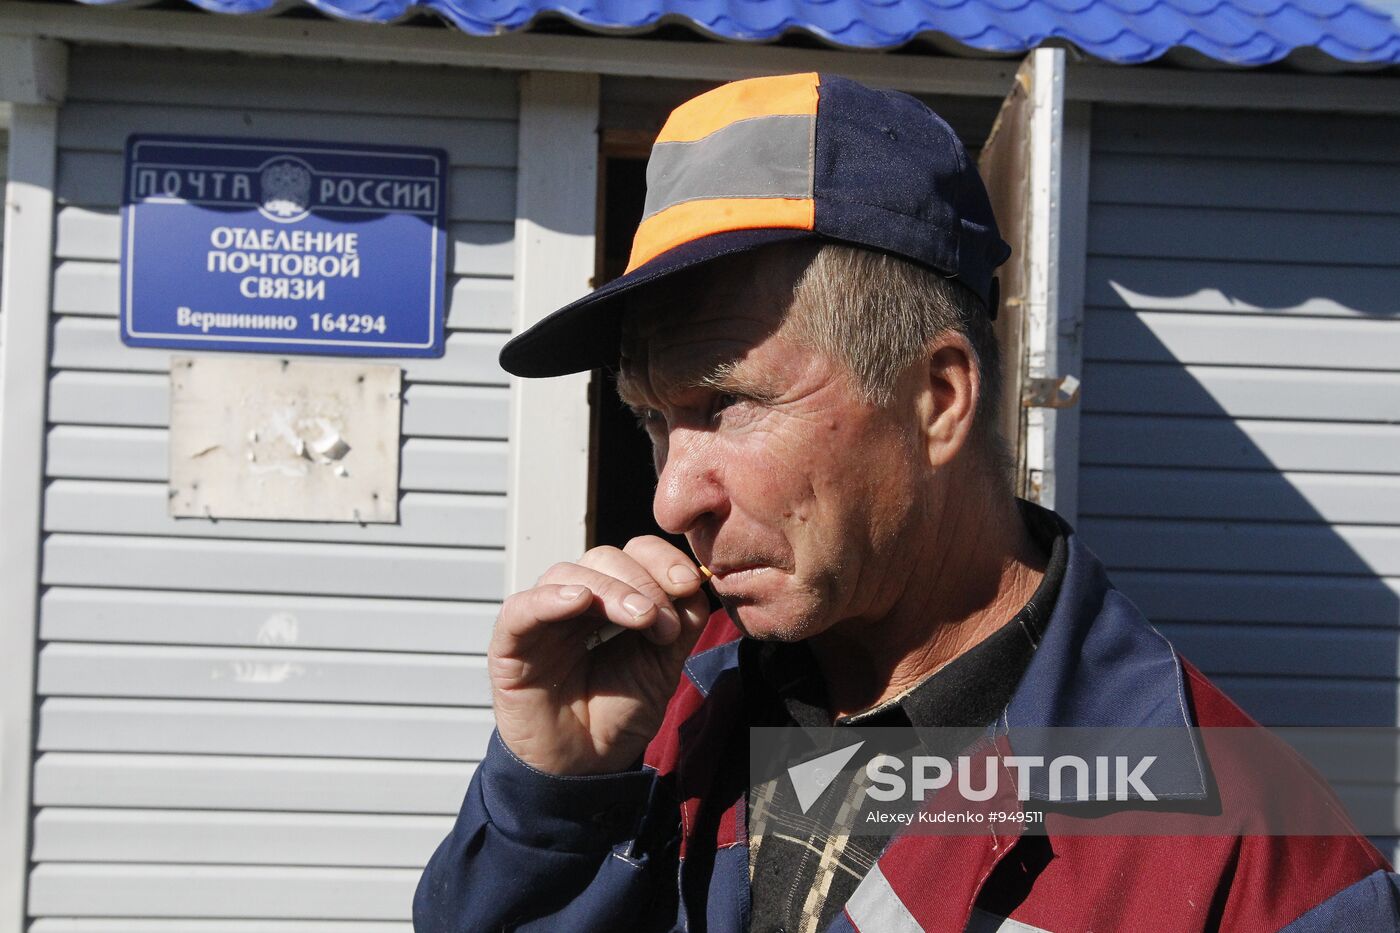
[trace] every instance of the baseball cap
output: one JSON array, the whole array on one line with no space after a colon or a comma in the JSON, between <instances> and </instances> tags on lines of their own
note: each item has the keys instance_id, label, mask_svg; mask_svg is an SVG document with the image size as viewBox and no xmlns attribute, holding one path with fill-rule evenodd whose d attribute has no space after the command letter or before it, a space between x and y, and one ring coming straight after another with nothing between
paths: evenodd
<instances>
[{"instance_id":1,"label":"baseball cap","mask_svg":"<svg viewBox=\"0 0 1400 933\"><path fill-rule=\"evenodd\" d=\"M500 352L501 367L518 376L555 376L617 363L627 295L664 277L733 254L777 242L816 238L884 251L914 261L968 286L995 317L997 300L994 270L1008 258L1012 249L1001 239L982 180L953 129L926 105L904 93L870 88L840 76L806 73L734 81L696 97L673 110L655 142L648 162L645 206L624 274L545 318L509 341Z\"/></svg>"}]
</instances>

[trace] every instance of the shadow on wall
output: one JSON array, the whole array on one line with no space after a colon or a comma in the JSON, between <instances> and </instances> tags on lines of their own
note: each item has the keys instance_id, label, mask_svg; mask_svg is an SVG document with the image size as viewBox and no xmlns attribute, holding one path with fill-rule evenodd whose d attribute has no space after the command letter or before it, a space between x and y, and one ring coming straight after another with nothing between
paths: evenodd
<instances>
[{"instance_id":1,"label":"shadow on wall","mask_svg":"<svg viewBox=\"0 0 1400 933\"><path fill-rule=\"evenodd\" d=\"M1116 257L1092 243L1086 294L1079 531L1108 565L1114 581L1182 652L1263 724L1278 726L1395 726L1397 722L1397 659L1400 655L1400 423L1400 306L1388 288L1394 269L1293 264L1253 261L1184 263L1201 232L1195 229L1153 256ZM1399 750L1379 767L1345 768L1319 763L1354 813L1393 819ZM1270 238L1264 217L1258 238Z\"/></svg>"}]
</instances>

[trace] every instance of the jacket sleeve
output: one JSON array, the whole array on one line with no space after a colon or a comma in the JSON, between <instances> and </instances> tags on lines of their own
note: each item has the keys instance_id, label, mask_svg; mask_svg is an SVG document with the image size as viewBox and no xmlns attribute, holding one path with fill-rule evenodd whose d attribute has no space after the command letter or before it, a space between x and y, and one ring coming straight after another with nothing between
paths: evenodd
<instances>
[{"instance_id":1,"label":"jacket sleeve","mask_svg":"<svg viewBox=\"0 0 1400 933\"><path fill-rule=\"evenodd\" d=\"M1400 877L1392 872L1378 870L1337 893L1284 928L1284 933L1327 933L1338 930L1369 931L1373 933L1388 931L1400 931Z\"/></svg>"},{"instance_id":2,"label":"jacket sleeve","mask_svg":"<svg viewBox=\"0 0 1400 933\"><path fill-rule=\"evenodd\" d=\"M458 933L502 930L557 931L670 930L677 916L676 858L680 816L651 769L645 768L599 776L568 777L545 774L523 763L494 732L486 755L475 772L453 830L434 853L419 882L413 904L414 933Z\"/></svg>"}]
</instances>

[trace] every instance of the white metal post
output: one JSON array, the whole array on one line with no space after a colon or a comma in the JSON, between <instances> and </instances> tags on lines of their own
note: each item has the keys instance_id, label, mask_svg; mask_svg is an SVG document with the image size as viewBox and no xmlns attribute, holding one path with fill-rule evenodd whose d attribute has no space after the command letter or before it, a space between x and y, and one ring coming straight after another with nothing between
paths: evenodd
<instances>
[{"instance_id":1,"label":"white metal post","mask_svg":"<svg viewBox=\"0 0 1400 933\"><path fill-rule=\"evenodd\" d=\"M1028 381L1048 378L1056 374L1058 346L1053 334L1058 313L1059 283L1061 127L1064 104L1065 53L1062 49L1041 48L1032 52L1029 131L1027 255L1024 335ZM1049 508L1056 507L1055 426L1054 412L1040 405L1027 408L1024 453L1028 495Z\"/></svg>"},{"instance_id":2,"label":"white metal post","mask_svg":"<svg viewBox=\"0 0 1400 933\"><path fill-rule=\"evenodd\" d=\"M43 468L58 108L52 101L61 92L67 57L58 43L0 37L0 85L12 99L6 195L3 269L0 273L0 522L0 714L0 930L21 930L24 926L30 827L30 791L35 703L34 674L40 571Z\"/></svg>"},{"instance_id":3,"label":"white metal post","mask_svg":"<svg viewBox=\"0 0 1400 933\"><path fill-rule=\"evenodd\" d=\"M1083 375L1082 344L1084 325L1084 300L1088 239L1089 183L1091 128L1091 105L1083 101L1070 101L1065 105L1060 150L1058 295L1057 300L1054 367L1058 374ZM1080 444L1080 404L1053 410L1054 509L1071 524L1077 523L1078 508ZM1073 84L1075 72L1071 71L1066 83Z\"/></svg>"},{"instance_id":4,"label":"white metal post","mask_svg":"<svg viewBox=\"0 0 1400 933\"><path fill-rule=\"evenodd\" d=\"M515 244L515 329L517 333L588 291L594 273L600 80L597 75L532 72L521 77ZM532 585L553 562L576 559L586 545L590 444L589 373L550 379L512 379L506 588L509 593Z\"/></svg>"}]
</instances>

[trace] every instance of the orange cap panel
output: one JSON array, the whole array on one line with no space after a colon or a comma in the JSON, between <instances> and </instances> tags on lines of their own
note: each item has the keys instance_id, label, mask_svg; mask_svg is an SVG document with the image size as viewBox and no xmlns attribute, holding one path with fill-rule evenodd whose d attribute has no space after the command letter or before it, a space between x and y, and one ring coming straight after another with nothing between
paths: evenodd
<instances>
[{"instance_id":1,"label":"orange cap panel","mask_svg":"<svg viewBox=\"0 0 1400 933\"><path fill-rule=\"evenodd\" d=\"M673 111L655 142L687 142L701 139L713 132L738 121L755 117L778 115L815 115L817 111L819 77L817 73L798 74L748 79L727 84L687 101Z\"/></svg>"},{"instance_id":2,"label":"orange cap panel","mask_svg":"<svg viewBox=\"0 0 1400 933\"><path fill-rule=\"evenodd\" d=\"M627 272L632 271L663 252L704 236L733 230L779 228L812 230L814 226L814 200L810 198L717 198L680 202L653 215L641 223L635 236Z\"/></svg>"}]
</instances>

